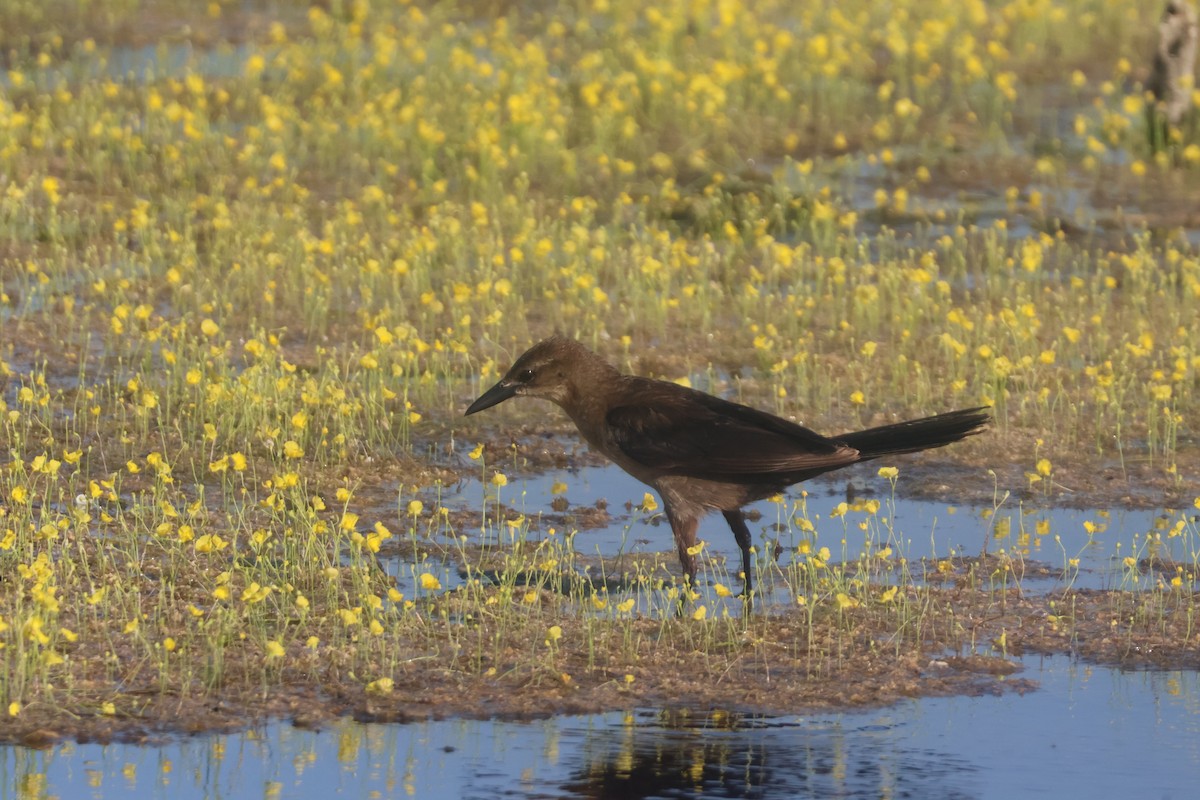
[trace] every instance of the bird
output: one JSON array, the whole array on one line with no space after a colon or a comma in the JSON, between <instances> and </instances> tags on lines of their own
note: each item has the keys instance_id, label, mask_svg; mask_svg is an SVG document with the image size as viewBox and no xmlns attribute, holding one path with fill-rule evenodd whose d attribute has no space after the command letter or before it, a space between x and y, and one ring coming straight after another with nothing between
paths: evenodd
<instances>
[{"instance_id":1,"label":"bird","mask_svg":"<svg viewBox=\"0 0 1200 800\"><path fill-rule=\"evenodd\" d=\"M780 493L792 485L859 462L945 446L985 431L992 418L986 407L964 409L830 437L775 415L671 382L623 373L575 339L556 335L537 343L517 358L505 375L467 407L465 415L475 414L516 396L547 399L565 411L589 446L656 491L661 497L689 589L696 584L696 534L702 517L720 510L733 533L742 556L743 598L752 598L752 538L742 506Z\"/></svg>"}]
</instances>

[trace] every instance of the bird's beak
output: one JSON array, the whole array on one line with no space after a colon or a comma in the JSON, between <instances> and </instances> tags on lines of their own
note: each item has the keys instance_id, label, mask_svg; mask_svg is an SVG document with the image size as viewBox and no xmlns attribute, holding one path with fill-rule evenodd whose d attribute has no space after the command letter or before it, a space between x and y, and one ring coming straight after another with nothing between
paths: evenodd
<instances>
[{"instance_id":1,"label":"bird's beak","mask_svg":"<svg viewBox=\"0 0 1200 800\"><path fill-rule=\"evenodd\" d=\"M467 408L465 415L470 415L496 405L514 396L518 390L516 384L501 380L482 395Z\"/></svg>"}]
</instances>

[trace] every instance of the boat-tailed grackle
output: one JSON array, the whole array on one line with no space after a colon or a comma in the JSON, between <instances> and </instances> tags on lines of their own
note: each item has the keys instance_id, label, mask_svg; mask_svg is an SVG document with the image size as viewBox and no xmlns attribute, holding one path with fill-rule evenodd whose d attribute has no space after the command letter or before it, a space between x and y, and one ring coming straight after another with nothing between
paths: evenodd
<instances>
[{"instance_id":1,"label":"boat-tailed grackle","mask_svg":"<svg viewBox=\"0 0 1200 800\"><path fill-rule=\"evenodd\" d=\"M794 484L857 462L944 446L982 432L992 418L984 408L966 409L831 437L827 437L780 417L673 383L624 374L578 342L557 335L535 345L517 359L504 377L466 409L467 416L519 395L551 400L566 412L590 447L660 493L671 526L681 563L690 584L695 582L696 560L693 554L699 520L710 511L720 510L733 531L741 553L745 597L751 597L751 536L741 507L775 494Z\"/></svg>"}]
</instances>

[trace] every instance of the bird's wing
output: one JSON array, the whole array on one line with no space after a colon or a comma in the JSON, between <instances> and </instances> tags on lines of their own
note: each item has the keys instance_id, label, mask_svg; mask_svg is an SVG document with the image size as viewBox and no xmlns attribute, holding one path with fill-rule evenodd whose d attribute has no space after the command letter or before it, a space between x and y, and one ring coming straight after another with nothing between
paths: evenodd
<instances>
[{"instance_id":1,"label":"bird's wing","mask_svg":"<svg viewBox=\"0 0 1200 800\"><path fill-rule=\"evenodd\" d=\"M858 461L858 451L799 425L755 409L688 389L644 402L613 407L606 415L607 428L622 453L639 463L667 474L741 483L768 482L795 475L797 480Z\"/></svg>"}]
</instances>

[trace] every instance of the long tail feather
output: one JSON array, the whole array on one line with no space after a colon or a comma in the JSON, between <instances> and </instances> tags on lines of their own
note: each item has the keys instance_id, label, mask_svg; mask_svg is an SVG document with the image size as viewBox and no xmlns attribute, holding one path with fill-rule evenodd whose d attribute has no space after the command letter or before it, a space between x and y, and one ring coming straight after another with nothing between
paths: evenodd
<instances>
[{"instance_id":1,"label":"long tail feather","mask_svg":"<svg viewBox=\"0 0 1200 800\"><path fill-rule=\"evenodd\" d=\"M834 438L859 450L863 461L889 455L915 452L945 446L982 432L993 419L985 407L961 410L845 434Z\"/></svg>"}]
</instances>

